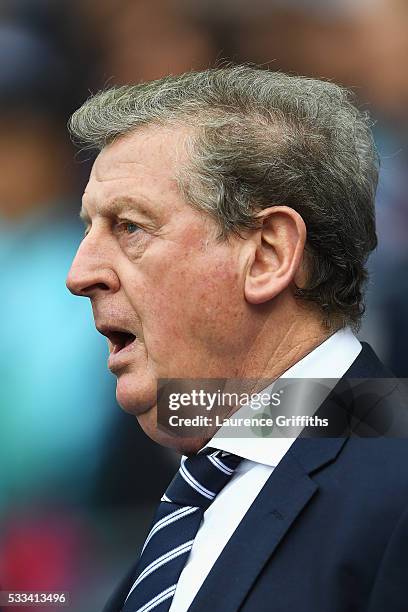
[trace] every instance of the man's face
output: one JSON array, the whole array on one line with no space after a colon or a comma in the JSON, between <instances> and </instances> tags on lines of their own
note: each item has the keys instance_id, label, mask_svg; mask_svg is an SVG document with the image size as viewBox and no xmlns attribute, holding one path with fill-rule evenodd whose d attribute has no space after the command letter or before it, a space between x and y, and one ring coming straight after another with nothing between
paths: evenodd
<instances>
[{"instance_id":1,"label":"man's face","mask_svg":"<svg viewBox=\"0 0 408 612\"><path fill-rule=\"evenodd\" d=\"M184 159L183 144L184 131L150 127L119 138L101 152L95 162L83 198L82 214L87 230L71 268L67 281L70 291L91 298L96 328L108 337L110 353L108 365L117 378L117 400L125 410L135 415L148 435L160 442L169 444L156 429L156 383L158 378L235 377L239 375L252 330L248 326L249 315L244 298L243 275L245 264L242 249L243 240L235 238L227 242L216 241L217 228L213 220L195 210L183 200L175 180L179 165Z\"/></svg>"}]
</instances>

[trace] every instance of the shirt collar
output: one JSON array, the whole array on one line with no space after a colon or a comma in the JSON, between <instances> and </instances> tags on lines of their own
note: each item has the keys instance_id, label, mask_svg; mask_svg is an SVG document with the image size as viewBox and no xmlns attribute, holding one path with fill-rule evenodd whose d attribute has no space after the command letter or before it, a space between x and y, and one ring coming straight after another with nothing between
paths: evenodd
<instances>
[{"instance_id":1,"label":"shirt collar","mask_svg":"<svg viewBox=\"0 0 408 612\"><path fill-rule=\"evenodd\" d=\"M362 348L360 343L349 327L336 332L284 373L280 378L317 378L338 379L342 377L356 359ZM205 446L215 448L238 455L246 459L273 467L277 465L293 443L295 438L246 438L242 437L238 438L223 437L223 426ZM233 415L239 417L240 409Z\"/></svg>"}]
</instances>

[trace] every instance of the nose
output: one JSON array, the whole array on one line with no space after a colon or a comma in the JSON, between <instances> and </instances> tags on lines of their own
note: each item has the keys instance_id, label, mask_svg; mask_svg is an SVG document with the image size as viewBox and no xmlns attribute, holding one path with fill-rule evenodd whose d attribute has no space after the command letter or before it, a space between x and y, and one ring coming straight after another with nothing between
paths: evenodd
<instances>
[{"instance_id":1,"label":"nose","mask_svg":"<svg viewBox=\"0 0 408 612\"><path fill-rule=\"evenodd\" d=\"M66 281L66 285L70 292L79 296L93 298L97 295L103 293L114 293L119 290L120 282L116 273L101 254L101 250L87 245L86 237L81 244L77 252L70 269Z\"/></svg>"}]
</instances>

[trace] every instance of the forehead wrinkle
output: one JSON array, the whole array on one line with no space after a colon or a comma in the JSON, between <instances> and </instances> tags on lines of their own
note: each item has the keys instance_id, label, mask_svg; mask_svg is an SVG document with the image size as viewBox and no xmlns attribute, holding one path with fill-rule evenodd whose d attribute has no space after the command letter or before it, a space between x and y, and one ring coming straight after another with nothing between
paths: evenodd
<instances>
[{"instance_id":1,"label":"forehead wrinkle","mask_svg":"<svg viewBox=\"0 0 408 612\"><path fill-rule=\"evenodd\" d=\"M140 159L126 159L126 156L135 155L134 149L124 151L121 149L113 154L111 150L104 154L104 149L96 159L91 170L91 175L96 181L101 183L113 180L132 180L133 176L132 171L132 166L137 168L141 167L144 172L155 171L155 160L148 156L144 152L144 157ZM161 168L168 166L171 173L171 165L170 160L164 159ZM127 174L121 175L119 172L124 171ZM136 154L142 155L142 153L136 151Z\"/></svg>"},{"instance_id":2,"label":"forehead wrinkle","mask_svg":"<svg viewBox=\"0 0 408 612\"><path fill-rule=\"evenodd\" d=\"M111 177L103 178L99 177L94 174L92 177L97 183L104 183L121 180L122 181L134 181L136 177L132 176L129 176L129 174L123 176L119 175L115 175Z\"/></svg>"},{"instance_id":3,"label":"forehead wrinkle","mask_svg":"<svg viewBox=\"0 0 408 612\"><path fill-rule=\"evenodd\" d=\"M111 181L111 175L118 171L121 175L121 171L128 173L124 176L116 175L113 180L118 179L122 180L131 179L132 166L139 172L140 167L144 173L155 173L159 170L161 177L165 169L168 179L174 180L174 155L169 153L169 148L179 154L179 140L184 141L186 134L182 131L155 126L148 126L147 128L123 135L102 149L95 160L90 174L99 182ZM157 163L157 154L161 158L159 167Z\"/></svg>"}]
</instances>

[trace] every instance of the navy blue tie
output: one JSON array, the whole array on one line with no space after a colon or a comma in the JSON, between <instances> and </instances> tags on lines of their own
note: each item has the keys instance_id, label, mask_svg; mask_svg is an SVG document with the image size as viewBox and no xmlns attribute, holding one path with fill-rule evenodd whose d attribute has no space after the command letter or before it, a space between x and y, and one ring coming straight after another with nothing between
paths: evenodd
<instances>
[{"instance_id":1,"label":"navy blue tie","mask_svg":"<svg viewBox=\"0 0 408 612\"><path fill-rule=\"evenodd\" d=\"M171 605L176 589L179 577L188 557L205 511L230 479L242 458L232 454L209 448L205 448L197 454L181 461L180 469L173 479L162 498L143 548L135 574L135 579L121 612L167 612Z\"/></svg>"}]
</instances>

